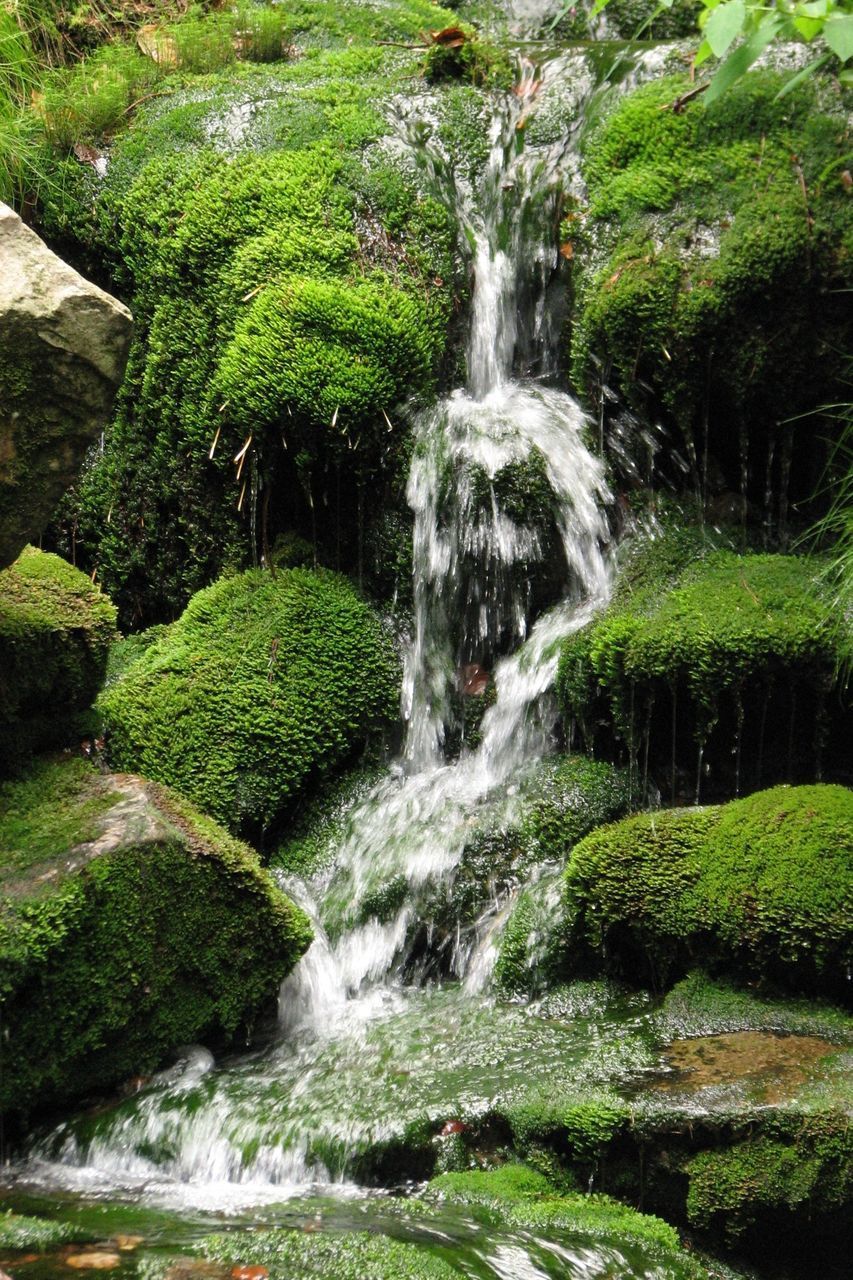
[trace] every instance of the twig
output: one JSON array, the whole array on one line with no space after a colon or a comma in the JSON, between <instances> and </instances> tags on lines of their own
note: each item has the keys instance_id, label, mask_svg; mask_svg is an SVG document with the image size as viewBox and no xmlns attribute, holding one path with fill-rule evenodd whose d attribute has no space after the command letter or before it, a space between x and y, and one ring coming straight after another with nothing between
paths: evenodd
<instances>
[{"instance_id":1,"label":"twig","mask_svg":"<svg viewBox=\"0 0 853 1280\"><path fill-rule=\"evenodd\" d=\"M164 90L152 92L141 97L126 107L122 114L127 115L143 103L159 96L163 96L170 91Z\"/></svg>"},{"instance_id":2,"label":"twig","mask_svg":"<svg viewBox=\"0 0 853 1280\"><path fill-rule=\"evenodd\" d=\"M707 90L710 86L711 81L707 81L695 87L668 104L664 104L660 109L665 110L671 109L676 114L681 114L689 102L694 99Z\"/></svg>"}]
</instances>

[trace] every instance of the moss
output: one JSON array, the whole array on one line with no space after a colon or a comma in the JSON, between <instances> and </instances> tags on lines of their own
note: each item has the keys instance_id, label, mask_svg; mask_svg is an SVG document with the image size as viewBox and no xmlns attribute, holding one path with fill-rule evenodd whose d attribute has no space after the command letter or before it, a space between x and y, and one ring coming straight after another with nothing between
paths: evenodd
<instances>
[{"instance_id":1,"label":"moss","mask_svg":"<svg viewBox=\"0 0 853 1280\"><path fill-rule=\"evenodd\" d=\"M31 819L26 874L13 847L0 881L0 996L3 1000L6 1043L0 1100L3 1110L15 1114L77 1098L157 1067L177 1046L206 1037L230 1043L275 996L280 981L307 947L311 934L306 918L282 895L250 849L164 789L118 779L113 785L126 803L93 817L92 800L105 784L101 775L61 763L43 767L34 780L42 791L41 814L55 808L57 840L48 859L32 864L47 848L38 808ZM4 847L21 833L20 807L12 788L7 788ZM95 825L95 844L77 844ZM32 791L32 783L19 783L22 800Z\"/></svg>"},{"instance_id":2,"label":"moss","mask_svg":"<svg viewBox=\"0 0 853 1280\"><path fill-rule=\"evenodd\" d=\"M458 1274L456 1270L427 1249L366 1232L338 1232L306 1236L303 1232L278 1230L247 1234L237 1233L205 1238L198 1246L205 1256L234 1266L259 1265L268 1268L272 1280L285 1280L297 1274L306 1279L327 1277L336 1280L450 1280Z\"/></svg>"},{"instance_id":3,"label":"moss","mask_svg":"<svg viewBox=\"0 0 853 1280\"><path fill-rule=\"evenodd\" d=\"M657 985L699 958L754 978L769 978L809 988L843 991L851 958L849 866L853 825L853 792L837 786L778 787L720 807L637 815L593 832L576 847L563 881L571 944L589 949L630 975L644 973Z\"/></svg>"},{"instance_id":4,"label":"moss","mask_svg":"<svg viewBox=\"0 0 853 1280\"><path fill-rule=\"evenodd\" d=\"M93 703L105 675L109 646L115 634L115 611L111 603L85 575L56 556L27 547L16 562L0 575L0 771L11 769L32 750L64 743L80 729L82 715Z\"/></svg>"},{"instance_id":5,"label":"moss","mask_svg":"<svg viewBox=\"0 0 853 1280\"><path fill-rule=\"evenodd\" d=\"M409 441L400 405L413 394L430 395L444 353L454 292L464 287L452 213L421 188L419 174L376 143L389 131L384 106L404 82L410 58L375 44L375 31L368 42L308 48L297 61L264 67L237 64L225 75L172 77L111 148L109 174L97 187L71 167L45 195L44 221L54 238L73 238L101 264L109 261L133 304L137 332L116 417L99 455L63 513L59 532L111 590L126 627L172 619L192 594L223 570L266 558L278 532L290 531L311 540L323 561L361 573L367 537L381 510L403 504L400 463ZM393 12L350 6L341 19L321 4L288 14L293 22L330 20L330 35L343 20L393 21Z\"/></svg>"},{"instance_id":6,"label":"moss","mask_svg":"<svg viewBox=\"0 0 853 1280\"><path fill-rule=\"evenodd\" d=\"M785 524L788 499L810 499L819 474L821 450L809 421L796 428L779 426L833 398L829 388L838 383L838 362L832 354L850 322L832 300L850 281L846 193L838 178L850 141L833 88L818 76L779 101L780 75L769 70L752 72L711 107L698 97L677 112L668 108L691 87L683 76L659 79L622 98L584 140L584 174L590 194L587 212L573 218L576 318L571 341L574 382L598 398L604 382L619 395L603 404L622 403L669 427L672 446L657 459L664 474L679 485L685 464L708 502L720 490L740 491L743 475L750 500L765 506L768 473L774 490L767 522ZM793 447L795 460L789 493L783 454ZM638 460L645 447L639 440L629 451Z\"/></svg>"},{"instance_id":7,"label":"moss","mask_svg":"<svg viewBox=\"0 0 853 1280\"><path fill-rule=\"evenodd\" d=\"M717 1229L729 1244L736 1242L758 1224L765 1228L775 1217L799 1213L820 1219L845 1210L853 1193L853 1135L847 1117L826 1117L800 1127L798 1132L786 1134L783 1122L781 1138L763 1136L725 1149L703 1151L688 1162L687 1214L691 1225L700 1230Z\"/></svg>"},{"instance_id":8,"label":"moss","mask_svg":"<svg viewBox=\"0 0 853 1280\"><path fill-rule=\"evenodd\" d=\"M424 61L424 75L428 81L434 83L446 80L464 80L480 87L506 90L512 87L515 76L512 62L506 50L478 36L472 28L454 24L455 29L462 31L465 37L461 44L434 41L429 48Z\"/></svg>"},{"instance_id":9,"label":"moss","mask_svg":"<svg viewBox=\"0 0 853 1280\"><path fill-rule=\"evenodd\" d=\"M53 760L38 760L24 777L0 784L0 877L24 873L33 865L49 859L58 848L70 849L94 839L101 817L122 798L121 794L84 758L70 758L59 770Z\"/></svg>"},{"instance_id":10,"label":"moss","mask_svg":"<svg viewBox=\"0 0 853 1280\"><path fill-rule=\"evenodd\" d=\"M798 556L740 555L708 543L697 547L699 559L684 563L694 539L666 534L660 541L641 542L629 560L611 607L564 643L556 685L564 715L579 726L588 747L611 749L615 740L637 768L642 753L660 789L676 794L683 781L672 773L673 762L694 772L697 749L703 748L703 768L713 790L723 791L786 777L813 778L824 745L844 716L844 690L832 695L838 658L844 643L845 621L834 616L815 584L813 566ZM842 735L834 767L843 775L845 754Z\"/></svg>"},{"instance_id":11,"label":"moss","mask_svg":"<svg viewBox=\"0 0 853 1280\"><path fill-rule=\"evenodd\" d=\"M34 1217L16 1213L11 1210L0 1214L0 1247L4 1250L17 1250L31 1252L46 1252L66 1243L91 1238L86 1231L71 1223Z\"/></svg>"},{"instance_id":12,"label":"moss","mask_svg":"<svg viewBox=\"0 0 853 1280\"><path fill-rule=\"evenodd\" d=\"M267 831L317 779L334 771L376 738L396 710L398 674L392 649L377 618L343 578L330 573L293 569L274 574L256 570L221 581L196 595L181 618L104 694L99 705L108 734L110 759L117 767L137 771L172 786L233 830Z\"/></svg>"}]
</instances>

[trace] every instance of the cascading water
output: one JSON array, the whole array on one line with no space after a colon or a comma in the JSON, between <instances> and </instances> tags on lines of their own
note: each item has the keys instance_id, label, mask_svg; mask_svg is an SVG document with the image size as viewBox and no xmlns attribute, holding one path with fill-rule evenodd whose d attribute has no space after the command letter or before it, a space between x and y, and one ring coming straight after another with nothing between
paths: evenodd
<instances>
[{"instance_id":1,"label":"cascading water","mask_svg":"<svg viewBox=\"0 0 853 1280\"><path fill-rule=\"evenodd\" d=\"M546 285L557 268L558 178L565 166L566 139L537 149L523 146L526 116L564 67L556 60L539 67L522 60L517 91L503 97L492 126L489 157L475 189L457 177L416 108L398 118L396 146L409 148L454 206L470 246L473 280L467 385L418 418L408 494L414 514L414 633L405 662L403 702L406 736L402 758L352 813L332 870L314 884L286 884L315 919L316 941L281 990L282 1044L220 1072L201 1053L95 1127L71 1123L43 1140L35 1156L50 1165L50 1176L76 1185L132 1183L192 1189L192 1198L222 1203L235 1189L253 1200L282 1196L282 1189L342 1176L367 1135L374 1141L384 1132L373 1094L360 1108L336 1106L357 1056L361 1082L372 1063L400 1112L406 1110L405 1089L382 1076L391 1053L382 1022L396 1016L395 1038L417 1022L413 1043L420 1043L424 1021L465 1023L470 1062L432 1063L464 1092L488 1077L488 1035L471 1008L462 1013L439 992L421 992L421 1013L413 1014L414 992L401 984L424 894L453 881L478 811L490 805L496 822L511 820L526 772L552 749L555 709L549 693L555 677L559 639L587 621L608 597L606 486L601 462L586 447L587 419L573 398L547 385L556 344ZM461 673L466 668L491 672L497 696L482 719L480 745L450 761L445 755ZM491 934L502 903L485 901L480 932L458 933L446 969L476 989L488 980ZM531 523L505 497L501 479L527 468L547 495L543 518ZM531 625L531 572L546 562L562 591ZM397 905L379 911L370 905L391 886ZM523 1027L507 1012L512 1035L525 1045Z\"/></svg>"}]
</instances>

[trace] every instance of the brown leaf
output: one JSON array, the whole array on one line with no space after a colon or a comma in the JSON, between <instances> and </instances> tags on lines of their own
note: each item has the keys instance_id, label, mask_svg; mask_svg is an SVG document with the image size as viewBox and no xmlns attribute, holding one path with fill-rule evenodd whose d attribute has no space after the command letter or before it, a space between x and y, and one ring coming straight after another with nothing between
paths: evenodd
<instances>
[{"instance_id":1,"label":"brown leaf","mask_svg":"<svg viewBox=\"0 0 853 1280\"><path fill-rule=\"evenodd\" d=\"M73 149L73 153L80 163L91 165L94 168L98 169L98 161L104 158L103 153L93 146L82 142L74 143Z\"/></svg>"},{"instance_id":2,"label":"brown leaf","mask_svg":"<svg viewBox=\"0 0 853 1280\"><path fill-rule=\"evenodd\" d=\"M844 169L841 174L841 182L843 186L848 192L853 190L853 177L849 169Z\"/></svg>"},{"instance_id":3,"label":"brown leaf","mask_svg":"<svg viewBox=\"0 0 853 1280\"><path fill-rule=\"evenodd\" d=\"M459 27L454 27L450 26L439 31L431 31L430 36L433 43L441 45L448 48L458 48L467 42L468 37L464 31Z\"/></svg>"},{"instance_id":4,"label":"brown leaf","mask_svg":"<svg viewBox=\"0 0 853 1280\"><path fill-rule=\"evenodd\" d=\"M573 245L571 241L564 241L560 247L560 253L563 258L570 261L574 255Z\"/></svg>"},{"instance_id":5,"label":"brown leaf","mask_svg":"<svg viewBox=\"0 0 853 1280\"><path fill-rule=\"evenodd\" d=\"M266 1280L269 1274L268 1270L264 1267L259 1265L239 1265L232 1268L231 1273L232 1280Z\"/></svg>"}]
</instances>

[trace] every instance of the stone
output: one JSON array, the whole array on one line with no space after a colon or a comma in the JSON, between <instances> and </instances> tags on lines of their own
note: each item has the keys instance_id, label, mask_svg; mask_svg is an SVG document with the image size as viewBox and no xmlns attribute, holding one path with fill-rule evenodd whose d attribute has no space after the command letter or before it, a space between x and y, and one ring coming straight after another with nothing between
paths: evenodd
<instances>
[{"instance_id":1,"label":"stone","mask_svg":"<svg viewBox=\"0 0 853 1280\"><path fill-rule=\"evenodd\" d=\"M106 1270L113 1269L119 1265L121 1260L118 1253L97 1250L72 1254L65 1259L66 1265L76 1269L93 1270Z\"/></svg>"},{"instance_id":2,"label":"stone","mask_svg":"<svg viewBox=\"0 0 853 1280\"><path fill-rule=\"evenodd\" d=\"M54 254L10 208L0 202L0 463L0 568L12 563L26 543L38 538L66 489L75 481L87 451L108 420L124 372L132 331L132 316L126 306L86 280Z\"/></svg>"}]
</instances>

